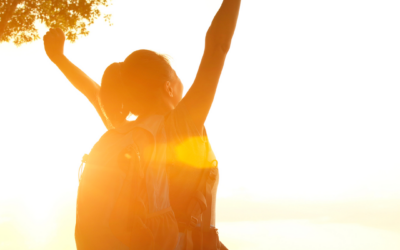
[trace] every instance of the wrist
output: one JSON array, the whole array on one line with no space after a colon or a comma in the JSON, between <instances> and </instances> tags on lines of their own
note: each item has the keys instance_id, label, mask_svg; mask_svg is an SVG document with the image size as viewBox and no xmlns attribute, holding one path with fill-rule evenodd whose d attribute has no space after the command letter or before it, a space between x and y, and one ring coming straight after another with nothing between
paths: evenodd
<instances>
[{"instance_id":1,"label":"wrist","mask_svg":"<svg viewBox=\"0 0 400 250\"><path fill-rule=\"evenodd\" d=\"M60 54L62 55L53 56L50 58L53 63L57 65L61 63L67 59L65 55L64 54Z\"/></svg>"}]
</instances>

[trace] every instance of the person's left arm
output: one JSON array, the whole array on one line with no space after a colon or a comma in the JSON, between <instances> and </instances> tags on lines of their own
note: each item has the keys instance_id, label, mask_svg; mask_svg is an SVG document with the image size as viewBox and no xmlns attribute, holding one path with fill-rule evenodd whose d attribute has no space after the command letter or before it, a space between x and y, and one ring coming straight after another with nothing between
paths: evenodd
<instances>
[{"instance_id":1,"label":"person's left arm","mask_svg":"<svg viewBox=\"0 0 400 250\"><path fill-rule=\"evenodd\" d=\"M194 82L184 98L178 106L184 104L188 117L193 123L197 127L202 130L202 128L207 117L213 101L219 80L228 51L229 51L233 35L235 30L240 8L241 0L224 0L219 10L215 16L207 32L203 57L199 67L197 75Z\"/></svg>"}]
</instances>

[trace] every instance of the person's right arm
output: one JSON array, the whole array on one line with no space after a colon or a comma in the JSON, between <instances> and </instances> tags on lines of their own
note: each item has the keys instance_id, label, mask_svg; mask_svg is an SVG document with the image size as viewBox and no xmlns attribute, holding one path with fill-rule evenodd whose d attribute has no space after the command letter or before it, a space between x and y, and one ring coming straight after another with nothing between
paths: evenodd
<instances>
[{"instance_id":1,"label":"person's right arm","mask_svg":"<svg viewBox=\"0 0 400 250\"><path fill-rule=\"evenodd\" d=\"M72 84L72 85L88 98L88 99L95 108L97 112L101 118L105 126L109 129L110 128L109 123L103 113L99 102L99 98L100 86L75 65L65 56L63 51L65 39L65 36L62 30L58 28L54 29L50 29L43 38L44 42L45 51L49 58L62 72Z\"/></svg>"}]
</instances>

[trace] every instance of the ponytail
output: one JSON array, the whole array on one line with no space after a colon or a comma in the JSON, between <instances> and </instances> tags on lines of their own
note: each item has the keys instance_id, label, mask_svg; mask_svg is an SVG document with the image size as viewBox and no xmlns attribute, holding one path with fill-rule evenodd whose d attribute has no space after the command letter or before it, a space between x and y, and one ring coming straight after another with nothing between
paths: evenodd
<instances>
[{"instance_id":1,"label":"ponytail","mask_svg":"<svg viewBox=\"0 0 400 250\"><path fill-rule=\"evenodd\" d=\"M114 63L108 66L103 75L101 83L100 94L100 105L104 114L112 127L115 127L116 125L126 121L126 118L129 114L129 112L124 104L125 97L124 99L125 94L121 73L122 63Z\"/></svg>"}]
</instances>

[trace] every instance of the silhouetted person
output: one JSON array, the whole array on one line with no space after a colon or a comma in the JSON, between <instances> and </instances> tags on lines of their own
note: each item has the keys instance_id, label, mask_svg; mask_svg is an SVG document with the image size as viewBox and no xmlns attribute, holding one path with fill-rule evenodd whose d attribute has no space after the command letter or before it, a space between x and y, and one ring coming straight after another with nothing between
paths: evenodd
<instances>
[{"instance_id":1,"label":"silhouetted person","mask_svg":"<svg viewBox=\"0 0 400 250\"><path fill-rule=\"evenodd\" d=\"M194 243L195 248L202 243L205 249L218 249L223 246L219 244L207 247L217 237L215 227L215 203L218 178L217 162L208 142L204 127L204 123L211 107L219 80L235 29L241 0L224 0L207 33L204 54L195 81L182 99L183 87L181 81L165 56L149 50L138 50L129 55L123 62L111 64L105 71L100 86L66 58L63 52L65 37L61 29L52 29L44 36L44 44L47 55L58 67L73 85L88 98L100 116L107 129L125 130L134 124L140 124L146 130L153 130L157 143L165 139L167 145L166 154L161 157L167 170L170 202L179 227L179 242L175 249L192 249ZM154 226L149 226L155 235L161 235L158 240L168 241L168 233L163 228L164 223L172 223L171 213L162 213L152 222ZM157 149L154 143L145 135L138 135L139 149L149 169L153 163L151 154L144 151L151 144L152 152ZM138 117L135 121L129 122L125 119L131 113ZM166 244L165 249L171 249L171 244ZM166 194L161 191L160 195Z\"/></svg>"}]
</instances>

